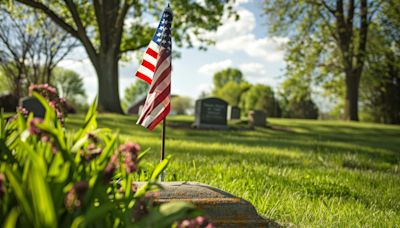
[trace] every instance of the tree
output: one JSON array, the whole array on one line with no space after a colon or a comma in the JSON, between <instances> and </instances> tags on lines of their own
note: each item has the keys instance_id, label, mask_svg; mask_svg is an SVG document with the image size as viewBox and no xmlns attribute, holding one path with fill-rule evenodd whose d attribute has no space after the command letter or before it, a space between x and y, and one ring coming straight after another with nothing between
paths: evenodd
<instances>
[{"instance_id":1,"label":"tree","mask_svg":"<svg viewBox=\"0 0 400 228\"><path fill-rule=\"evenodd\" d=\"M149 85L143 81L141 80L137 80L135 83L125 89L124 94L124 101L127 106L131 104L136 101L139 97L144 96L145 96L149 88Z\"/></svg>"},{"instance_id":2,"label":"tree","mask_svg":"<svg viewBox=\"0 0 400 228\"><path fill-rule=\"evenodd\" d=\"M67 101L74 102L80 99L86 99L86 94L84 89L84 85L82 77L77 73L75 71L63 69L64 68L56 68L54 71L52 78L51 84L56 88L57 88L59 93L61 97L65 98Z\"/></svg>"},{"instance_id":3,"label":"tree","mask_svg":"<svg viewBox=\"0 0 400 228\"><path fill-rule=\"evenodd\" d=\"M347 0L326 1L324 0L320 1L304 0L300 1L280 0L265 1L268 20L271 24L270 29L271 34L288 35L291 39L288 45L287 68L289 74L301 70L306 76L313 76L316 81L325 82L339 75L335 73L344 74L345 94L345 119L358 121L359 86L366 58L366 49L368 42L368 33L371 22L376 12L380 10L382 4L390 4L389 1Z\"/></svg>"},{"instance_id":4,"label":"tree","mask_svg":"<svg viewBox=\"0 0 400 228\"><path fill-rule=\"evenodd\" d=\"M215 92L222 88L226 83L230 82L234 82L238 84L240 84L243 80L243 75L241 71L237 69L233 68L228 68L223 70L222 70L214 74L213 78L214 88L213 87L214 92Z\"/></svg>"},{"instance_id":5,"label":"tree","mask_svg":"<svg viewBox=\"0 0 400 228\"><path fill-rule=\"evenodd\" d=\"M279 102L282 113L282 117L293 118L317 119L319 114L318 109L311 97L311 82L297 77L292 75L292 76L287 78L280 86L279 98Z\"/></svg>"},{"instance_id":6,"label":"tree","mask_svg":"<svg viewBox=\"0 0 400 228\"><path fill-rule=\"evenodd\" d=\"M266 112L268 116L275 117L280 116L280 110L279 105L277 101L274 96L274 93L271 87L261 84L256 84L250 88L247 92L243 94L243 97L241 101L241 108L246 112L253 110L262 110Z\"/></svg>"},{"instance_id":7,"label":"tree","mask_svg":"<svg viewBox=\"0 0 400 228\"><path fill-rule=\"evenodd\" d=\"M164 1L160 0L145 1L123 0L112 0L102 1L98 0L88 1L58 0L51 1L43 0L15 0L31 7L44 13L63 29L80 41L96 71L98 79L99 109L106 111L122 113L118 90L118 61L125 52L141 49L147 45L154 31L149 24L144 22L152 15L157 19ZM224 7L224 0L211 0L202 2L185 0L171 0L174 13L173 32L174 41L181 47L184 42L192 47L192 38L204 31L216 30L220 24L221 18L225 9L229 10L233 7ZM209 44L211 40L199 39L204 44ZM126 19L128 14L133 20L128 24Z\"/></svg>"},{"instance_id":8,"label":"tree","mask_svg":"<svg viewBox=\"0 0 400 228\"><path fill-rule=\"evenodd\" d=\"M366 63L365 75L361 81L361 91L362 109L367 118L372 121L385 123L396 124L400 124L400 28L400 1L395 4L384 7L377 23L373 24L374 33L371 34L371 41L367 47L370 53Z\"/></svg>"},{"instance_id":9,"label":"tree","mask_svg":"<svg viewBox=\"0 0 400 228\"><path fill-rule=\"evenodd\" d=\"M184 115L188 113L189 109L193 108L193 102L191 98L190 97L182 96L175 96L177 97L172 97L171 101L172 111L176 114L180 115Z\"/></svg>"},{"instance_id":10,"label":"tree","mask_svg":"<svg viewBox=\"0 0 400 228\"><path fill-rule=\"evenodd\" d=\"M239 83L238 83L234 81L229 81L213 94L216 96L226 101L229 105L234 106L239 106L242 95L248 90L250 89L251 85L250 83L243 81Z\"/></svg>"},{"instance_id":11,"label":"tree","mask_svg":"<svg viewBox=\"0 0 400 228\"><path fill-rule=\"evenodd\" d=\"M53 24L50 20L45 18L40 14L17 3L12 9L6 8L0 4L0 67L7 79L6 81L8 89L18 98L27 93L27 87L31 84L49 83L52 72L58 63L76 46L76 42L70 39L69 35Z\"/></svg>"}]
</instances>

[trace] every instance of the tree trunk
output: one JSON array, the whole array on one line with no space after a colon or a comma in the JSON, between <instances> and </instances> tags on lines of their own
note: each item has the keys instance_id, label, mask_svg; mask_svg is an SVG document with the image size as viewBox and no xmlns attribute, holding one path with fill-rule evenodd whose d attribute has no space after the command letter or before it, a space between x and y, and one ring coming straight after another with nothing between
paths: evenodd
<instances>
[{"instance_id":1,"label":"tree trunk","mask_svg":"<svg viewBox=\"0 0 400 228\"><path fill-rule=\"evenodd\" d=\"M358 112L358 106L359 90L360 78L360 74L352 72L346 72L345 78L346 84L345 105L345 109L344 118L347 120L355 121L359 121Z\"/></svg>"},{"instance_id":2,"label":"tree trunk","mask_svg":"<svg viewBox=\"0 0 400 228\"><path fill-rule=\"evenodd\" d=\"M123 113L120 103L119 92L118 69L118 58L111 52L107 52L105 53L100 53L98 57L98 64L94 64L98 79L98 110L100 111L118 113Z\"/></svg>"}]
</instances>

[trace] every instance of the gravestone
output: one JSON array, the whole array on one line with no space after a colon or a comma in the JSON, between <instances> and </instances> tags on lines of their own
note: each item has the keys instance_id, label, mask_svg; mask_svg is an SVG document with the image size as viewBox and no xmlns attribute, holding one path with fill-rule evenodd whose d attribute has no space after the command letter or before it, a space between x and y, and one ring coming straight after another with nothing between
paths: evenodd
<instances>
[{"instance_id":1,"label":"gravestone","mask_svg":"<svg viewBox=\"0 0 400 228\"><path fill-rule=\"evenodd\" d=\"M241 115L241 111L239 107L233 106L235 107L229 106L228 111L228 120L231 120L240 119Z\"/></svg>"},{"instance_id":2,"label":"gravestone","mask_svg":"<svg viewBox=\"0 0 400 228\"><path fill-rule=\"evenodd\" d=\"M157 204L165 203L173 201L182 201L189 202L193 204L204 212L204 216L212 223L214 227L232 228L239 227L280 227L280 225L272 220L264 218L257 214L257 212L253 205L247 201L217 188L200 183L194 182L160 182L162 189L158 191L157 196L154 201ZM142 186L145 182L137 182L137 186Z\"/></svg>"},{"instance_id":3,"label":"gravestone","mask_svg":"<svg viewBox=\"0 0 400 228\"><path fill-rule=\"evenodd\" d=\"M249 125L251 127L259 126L257 127L265 127L266 125L266 117L267 117L265 112L261 110L253 110L248 113L248 117Z\"/></svg>"},{"instance_id":4,"label":"gravestone","mask_svg":"<svg viewBox=\"0 0 400 228\"><path fill-rule=\"evenodd\" d=\"M205 99L200 99L196 101L195 110L195 121L193 126L198 128L221 129L227 129L227 109L228 105L226 101L218 98L203 98Z\"/></svg>"},{"instance_id":5,"label":"gravestone","mask_svg":"<svg viewBox=\"0 0 400 228\"><path fill-rule=\"evenodd\" d=\"M20 106L24 108L29 112L33 112L35 118L36 117L44 118L45 114L45 109L39 100L38 100L34 97L25 97L20 100Z\"/></svg>"}]
</instances>

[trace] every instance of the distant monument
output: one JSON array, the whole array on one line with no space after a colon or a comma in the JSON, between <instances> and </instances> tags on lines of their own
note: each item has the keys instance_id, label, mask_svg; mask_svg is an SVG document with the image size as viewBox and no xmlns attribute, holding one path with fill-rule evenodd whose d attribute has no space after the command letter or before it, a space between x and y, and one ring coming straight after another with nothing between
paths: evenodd
<instances>
[{"instance_id":1,"label":"distant monument","mask_svg":"<svg viewBox=\"0 0 400 228\"><path fill-rule=\"evenodd\" d=\"M45 109L38 99L37 99L34 97L25 97L20 100L20 105L21 107L26 109L28 112L32 112L34 115L34 117L37 117L44 118L45 114Z\"/></svg>"},{"instance_id":2,"label":"distant monument","mask_svg":"<svg viewBox=\"0 0 400 228\"><path fill-rule=\"evenodd\" d=\"M228 120L231 120L240 119L241 115L241 111L239 107L233 106L235 107L229 106L228 109Z\"/></svg>"},{"instance_id":3,"label":"distant monument","mask_svg":"<svg viewBox=\"0 0 400 228\"><path fill-rule=\"evenodd\" d=\"M228 103L222 99L216 98L203 98L205 99L200 99L196 101L195 110L195 121L193 126L198 128L221 129L228 129L227 122L227 111Z\"/></svg>"},{"instance_id":4,"label":"distant monument","mask_svg":"<svg viewBox=\"0 0 400 228\"><path fill-rule=\"evenodd\" d=\"M251 127L259 126L257 127L265 127L266 125L266 117L267 119L266 113L262 110L253 110L248 113L248 117L249 125Z\"/></svg>"}]
</instances>

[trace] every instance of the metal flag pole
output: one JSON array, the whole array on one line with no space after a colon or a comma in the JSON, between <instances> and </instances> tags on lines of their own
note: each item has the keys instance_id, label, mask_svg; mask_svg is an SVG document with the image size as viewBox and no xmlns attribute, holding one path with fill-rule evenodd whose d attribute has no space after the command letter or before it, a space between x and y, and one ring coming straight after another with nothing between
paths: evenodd
<instances>
[{"instance_id":1,"label":"metal flag pole","mask_svg":"<svg viewBox=\"0 0 400 228\"><path fill-rule=\"evenodd\" d=\"M164 160L165 156L165 140L166 124L166 116L163 121L162 128L162 135L161 152L161 163ZM163 182L164 180L165 175L164 171L163 171L160 176L160 181Z\"/></svg>"}]
</instances>

